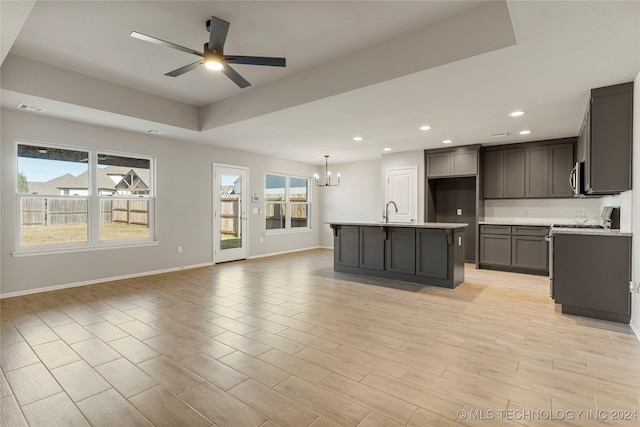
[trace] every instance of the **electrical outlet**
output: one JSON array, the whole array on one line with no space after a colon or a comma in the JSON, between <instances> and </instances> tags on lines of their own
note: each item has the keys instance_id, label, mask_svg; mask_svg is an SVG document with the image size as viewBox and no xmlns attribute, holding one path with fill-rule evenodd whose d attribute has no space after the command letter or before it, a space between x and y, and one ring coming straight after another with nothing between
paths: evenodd
<instances>
[{"instance_id":1,"label":"electrical outlet","mask_svg":"<svg viewBox=\"0 0 640 427\"><path fill-rule=\"evenodd\" d=\"M183 252L183 248L182 246L178 246L177 249L177 253L181 254Z\"/></svg>"},{"instance_id":2,"label":"electrical outlet","mask_svg":"<svg viewBox=\"0 0 640 427\"><path fill-rule=\"evenodd\" d=\"M460 216L462 215L462 209L457 209L457 215Z\"/></svg>"}]
</instances>

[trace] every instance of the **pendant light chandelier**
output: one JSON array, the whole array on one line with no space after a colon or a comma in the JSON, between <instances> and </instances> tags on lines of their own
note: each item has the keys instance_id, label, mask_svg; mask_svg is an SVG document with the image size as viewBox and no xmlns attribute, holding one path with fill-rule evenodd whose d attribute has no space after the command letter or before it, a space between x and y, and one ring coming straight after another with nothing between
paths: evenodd
<instances>
[{"instance_id":1,"label":"pendant light chandelier","mask_svg":"<svg viewBox=\"0 0 640 427\"><path fill-rule=\"evenodd\" d=\"M332 186L336 186L340 185L340 175L338 172L337 177L337 182L332 184L331 179L331 173L328 169L328 161L329 155L324 155L325 159L325 172L324 183L320 181L320 176L316 173L314 174L316 186L323 186L327 187Z\"/></svg>"}]
</instances>

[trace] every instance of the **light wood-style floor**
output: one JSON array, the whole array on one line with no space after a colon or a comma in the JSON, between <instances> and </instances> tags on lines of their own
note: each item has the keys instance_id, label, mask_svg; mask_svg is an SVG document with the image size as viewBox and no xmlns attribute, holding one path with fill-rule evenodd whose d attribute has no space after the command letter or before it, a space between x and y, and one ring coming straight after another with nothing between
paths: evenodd
<instances>
[{"instance_id":1,"label":"light wood-style floor","mask_svg":"<svg viewBox=\"0 0 640 427\"><path fill-rule=\"evenodd\" d=\"M571 425L639 425L640 373L640 343L626 325L562 315L547 295L548 278L467 269L467 281L454 290L333 273L331 250L317 250L222 265L1 300L1 426L234 426L326 426Z\"/></svg>"}]
</instances>

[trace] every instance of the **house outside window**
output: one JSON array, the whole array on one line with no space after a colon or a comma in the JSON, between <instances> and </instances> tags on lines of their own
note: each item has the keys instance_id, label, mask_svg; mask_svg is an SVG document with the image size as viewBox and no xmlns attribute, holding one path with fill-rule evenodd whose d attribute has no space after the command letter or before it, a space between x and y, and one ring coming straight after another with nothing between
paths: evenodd
<instances>
[{"instance_id":1,"label":"house outside window","mask_svg":"<svg viewBox=\"0 0 640 427\"><path fill-rule=\"evenodd\" d=\"M19 251L29 251L47 249L65 250L69 248L103 246L110 243L125 243L148 242L154 240L154 210L155 204L153 158L143 156L48 144L17 143L17 189L19 226L17 232L16 246Z\"/></svg>"},{"instance_id":2,"label":"house outside window","mask_svg":"<svg viewBox=\"0 0 640 427\"><path fill-rule=\"evenodd\" d=\"M286 231L310 229L310 215L309 178L267 173L265 181L265 226L267 233L272 233L280 231Z\"/></svg>"}]
</instances>

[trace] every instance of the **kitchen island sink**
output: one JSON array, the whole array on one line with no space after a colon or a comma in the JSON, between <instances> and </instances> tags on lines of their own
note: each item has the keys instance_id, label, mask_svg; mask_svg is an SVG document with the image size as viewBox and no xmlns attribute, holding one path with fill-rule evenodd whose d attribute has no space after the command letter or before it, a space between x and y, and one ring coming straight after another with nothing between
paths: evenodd
<instances>
[{"instance_id":1,"label":"kitchen island sink","mask_svg":"<svg viewBox=\"0 0 640 427\"><path fill-rule=\"evenodd\" d=\"M352 273L443 287L454 288L464 281L464 229L469 225L464 223L420 223L416 222L402 223L367 222L327 222L333 230L334 240L334 271Z\"/></svg>"}]
</instances>

